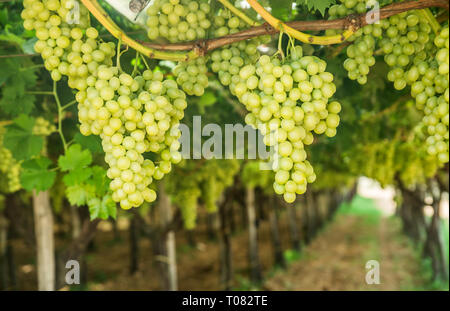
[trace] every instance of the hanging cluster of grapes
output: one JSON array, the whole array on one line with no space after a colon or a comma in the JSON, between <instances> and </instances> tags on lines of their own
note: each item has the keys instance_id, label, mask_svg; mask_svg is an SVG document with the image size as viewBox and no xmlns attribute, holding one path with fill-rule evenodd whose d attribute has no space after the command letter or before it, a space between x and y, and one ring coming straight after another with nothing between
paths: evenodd
<instances>
[{"instance_id":1,"label":"hanging cluster of grapes","mask_svg":"<svg viewBox=\"0 0 450 311\"><path fill-rule=\"evenodd\" d=\"M254 64L258 59L260 54L257 49L258 46L270 40L270 37L262 36L234 43L228 46L216 50L212 52L210 66L212 71L218 74L218 78L221 83L222 84L230 87L230 91L234 94L234 88L239 80L239 70L246 64ZM244 29L246 25L243 21L231 14L231 12L225 9L219 12L219 13L214 19L214 36L219 37L238 32Z\"/></svg>"},{"instance_id":2,"label":"hanging cluster of grapes","mask_svg":"<svg viewBox=\"0 0 450 311\"><path fill-rule=\"evenodd\" d=\"M296 194L302 194L306 191L307 183L312 183L316 178L312 166L306 159L307 155L304 146L312 143L314 139L313 132L333 137L336 133L341 107L338 102L328 102L336 90L331 73L325 71L327 63L314 56L304 56L301 46L296 46L291 48L291 54L282 60L264 55L260 57L256 65L248 64L241 69L233 92L245 106L249 112L245 118L246 123L258 128L264 136L264 143L268 146L275 146L276 157L280 157L278 161L274 163L275 177L274 189L276 193L283 194L285 201L292 203L296 198Z\"/></svg>"},{"instance_id":3,"label":"hanging cluster of grapes","mask_svg":"<svg viewBox=\"0 0 450 311\"><path fill-rule=\"evenodd\" d=\"M425 73L425 78L427 75L431 76L431 72L435 74L434 81L434 93L430 91L430 96L424 105L417 101L418 95L416 98L417 108L423 109L424 115L422 122L425 132L427 136L426 141L427 152L431 155L437 155L440 162L445 163L449 162L449 27L447 26L441 30L438 36L433 40L438 50L436 54L436 63L433 63L433 67ZM423 77L422 83L428 82Z\"/></svg>"},{"instance_id":4,"label":"hanging cluster of grapes","mask_svg":"<svg viewBox=\"0 0 450 311\"><path fill-rule=\"evenodd\" d=\"M148 16L146 24L149 28L147 34L150 40L154 40L160 37L168 40L171 42L176 42L191 41L205 38L211 25L208 15L211 9L207 0L198 0L194 1L190 0L154 0L152 4L147 8L146 12Z\"/></svg>"},{"instance_id":5,"label":"hanging cluster of grapes","mask_svg":"<svg viewBox=\"0 0 450 311\"><path fill-rule=\"evenodd\" d=\"M196 224L199 197L201 197L207 211L211 213L217 211L217 204L221 198L223 191L233 183L233 178L240 168L239 161L234 159L226 160L213 159L200 163L198 161L188 160L183 162L167 177L167 191L170 195L174 204L178 206L182 214L185 228L189 230L194 228ZM183 178L188 175L190 178Z\"/></svg>"},{"instance_id":6,"label":"hanging cluster of grapes","mask_svg":"<svg viewBox=\"0 0 450 311\"><path fill-rule=\"evenodd\" d=\"M38 117L35 119L35 123L32 130L33 135L40 136L48 136L55 132L57 130L55 125L50 122L42 117Z\"/></svg>"},{"instance_id":7,"label":"hanging cluster of grapes","mask_svg":"<svg viewBox=\"0 0 450 311\"><path fill-rule=\"evenodd\" d=\"M5 193L11 193L20 190L21 186L20 181L20 162L14 159L9 149L8 149L3 145L3 141L5 129L4 127L0 125L0 192Z\"/></svg>"},{"instance_id":8,"label":"hanging cluster of grapes","mask_svg":"<svg viewBox=\"0 0 450 311\"><path fill-rule=\"evenodd\" d=\"M370 67L375 64L374 52L378 47L384 55L384 60L390 68L387 77L389 81L393 82L395 89L401 90L411 86L411 95L416 101L416 107L424 112L424 117L420 125L424 129L427 154L437 157L441 163L449 162L448 105L448 27L443 28L439 35L434 37L433 30L422 10L405 12L363 27L356 32L350 39L354 43L347 48L347 54L349 58L345 60L344 65L350 79L356 80L361 84L366 84ZM368 9L370 2L365 0L344 0L330 8L329 13L331 19L342 17L352 13L365 13ZM328 30L326 34L337 34L336 30Z\"/></svg>"},{"instance_id":9,"label":"hanging cluster of grapes","mask_svg":"<svg viewBox=\"0 0 450 311\"><path fill-rule=\"evenodd\" d=\"M76 94L81 134L86 135L95 134L101 137L106 161L110 167L106 173L111 180L110 187L113 192L112 198L124 209L140 206L144 201L151 202L156 199L156 194L149 186L153 179L160 179L171 170L171 163L178 163L181 159L181 154L177 151L180 146L178 140L180 133L177 127L187 105L184 92L178 89L177 83L172 80L165 80L161 72L145 71L142 75L132 76L121 71L120 64L113 66L112 58L115 54L115 44L100 41L96 28L89 27L89 18L87 9L81 5L79 20L75 25L67 20L74 3L69 0L25 0L22 15L26 29L35 29L38 39L34 48L42 55L46 67L55 81L67 75L69 86L78 90ZM157 153L160 157L160 162L154 162L142 156L146 152Z\"/></svg>"},{"instance_id":10,"label":"hanging cluster of grapes","mask_svg":"<svg viewBox=\"0 0 450 311\"><path fill-rule=\"evenodd\" d=\"M376 46L376 42L374 38L379 38L382 34L382 25L375 23L366 26L356 31L347 41L354 43L347 48L347 58L344 63L344 67L348 72L348 76L351 80L355 80L364 85L367 81L367 74L369 73L370 69L375 63L374 53ZM353 14L360 14L366 12L366 4L370 1L362 0L346 0L339 4L333 5L329 10L329 18L332 19L341 18ZM326 35L334 35L339 32L336 30L327 30Z\"/></svg>"},{"instance_id":11,"label":"hanging cluster of grapes","mask_svg":"<svg viewBox=\"0 0 450 311\"><path fill-rule=\"evenodd\" d=\"M202 96L204 94L204 90L208 85L208 77L207 75L208 69L206 65L206 57L198 57L198 58L184 62L179 62L177 66L174 68L173 73L175 76L177 82L188 95Z\"/></svg>"}]
</instances>

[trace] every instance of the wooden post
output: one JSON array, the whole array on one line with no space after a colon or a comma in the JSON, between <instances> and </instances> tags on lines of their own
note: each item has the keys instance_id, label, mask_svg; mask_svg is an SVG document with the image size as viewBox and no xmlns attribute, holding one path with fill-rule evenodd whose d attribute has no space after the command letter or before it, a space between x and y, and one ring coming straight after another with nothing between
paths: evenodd
<instances>
[{"instance_id":1,"label":"wooden post","mask_svg":"<svg viewBox=\"0 0 450 311\"><path fill-rule=\"evenodd\" d=\"M224 290L231 290L232 286L233 276L232 259L231 230L229 220L229 214L228 210L233 202L229 200L227 194L221 205L219 205L220 233L220 281Z\"/></svg>"},{"instance_id":2,"label":"wooden post","mask_svg":"<svg viewBox=\"0 0 450 311\"><path fill-rule=\"evenodd\" d=\"M297 206L295 202L292 206L288 206L286 207L288 212L289 229L291 241L292 248L297 251L300 251L301 249L300 235L297 223L298 222L297 213Z\"/></svg>"},{"instance_id":3,"label":"wooden post","mask_svg":"<svg viewBox=\"0 0 450 311\"><path fill-rule=\"evenodd\" d=\"M42 291L51 291L55 290L55 260L54 243L53 220L53 214L50 206L49 193L48 191L37 192L33 190L33 205L37 255L38 290Z\"/></svg>"},{"instance_id":4,"label":"wooden post","mask_svg":"<svg viewBox=\"0 0 450 311\"><path fill-rule=\"evenodd\" d=\"M134 213L131 219L130 227L129 228L130 250L130 274L132 274L136 273L139 269L139 223L137 217L137 211L135 210L134 209Z\"/></svg>"},{"instance_id":5,"label":"wooden post","mask_svg":"<svg viewBox=\"0 0 450 311\"><path fill-rule=\"evenodd\" d=\"M158 209L160 220L160 228L163 228L164 233L161 237L161 258L159 259L160 263L164 290L176 291L178 287L177 280L176 251L175 231L171 230L166 232L165 228L171 224L173 217L172 207L168 196L165 191L164 183L160 183Z\"/></svg>"},{"instance_id":6,"label":"wooden post","mask_svg":"<svg viewBox=\"0 0 450 311\"><path fill-rule=\"evenodd\" d=\"M1 213L0 216L0 290L7 290L9 286L8 275L8 263L7 256L8 226L9 228L8 222L6 218L5 219Z\"/></svg>"},{"instance_id":7,"label":"wooden post","mask_svg":"<svg viewBox=\"0 0 450 311\"><path fill-rule=\"evenodd\" d=\"M269 195L266 202L269 213L269 215L271 234L271 239L273 248L274 260L276 265L285 269L286 265L284 258L279 231L278 220L278 206L273 196L274 195ZM289 206L286 208L294 208L294 206Z\"/></svg>"},{"instance_id":8,"label":"wooden post","mask_svg":"<svg viewBox=\"0 0 450 311\"><path fill-rule=\"evenodd\" d=\"M249 238L249 253L250 273L250 277L252 282L256 284L261 283L262 279L261 269L260 265L258 243L258 234L256 214L255 199L255 195L254 188L249 187L246 191L246 203L248 224Z\"/></svg>"}]
</instances>

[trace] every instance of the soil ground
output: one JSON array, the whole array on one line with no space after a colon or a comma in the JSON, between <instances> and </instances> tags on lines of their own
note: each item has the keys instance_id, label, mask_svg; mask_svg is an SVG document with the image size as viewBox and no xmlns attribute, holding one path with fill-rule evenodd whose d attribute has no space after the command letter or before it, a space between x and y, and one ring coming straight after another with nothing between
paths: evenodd
<instances>
[{"instance_id":1,"label":"soil ground","mask_svg":"<svg viewBox=\"0 0 450 311\"><path fill-rule=\"evenodd\" d=\"M271 290L407 290L423 288L426 281L421 270L421 262L408 240L401 232L401 226L397 220L365 212L373 210L370 200L358 202L359 208L363 213L341 209L335 217L302 252L296 260L292 260L286 270L274 269L272 250L268 221L262 221L259 226L260 252L262 266L266 280L260 289ZM88 284L78 289L101 290L159 290L158 274L154 266L150 241L144 237L140 238L139 263L139 271L131 275L129 271L129 242L128 231L119 231L119 239L115 239L112 231L106 232L99 231L95 239L94 247L86 256L88 275ZM177 254L179 290L221 290L219 278L219 242L208 240L205 226L201 224L195 233L196 247L189 247L184 231L177 232ZM248 245L247 232L241 228L232 237L234 280L234 289L250 289L248 279ZM36 275L33 251L18 240L15 244L15 256L18 263L19 289L32 290L36 289ZM365 265L367 261L374 259L380 263L380 285L367 285L365 281L366 270ZM280 218L280 228L283 249L287 250L290 246L287 218L287 213L281 213Z\"/></svg>"}]
</instances>

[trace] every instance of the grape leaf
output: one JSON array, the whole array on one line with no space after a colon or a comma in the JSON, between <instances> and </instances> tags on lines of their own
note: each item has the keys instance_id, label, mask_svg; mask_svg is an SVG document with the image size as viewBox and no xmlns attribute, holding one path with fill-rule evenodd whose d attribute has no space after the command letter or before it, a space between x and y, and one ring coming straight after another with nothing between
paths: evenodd
<instances>
[{"instance_id":1,"label":"grape leaf","mask_svg":"<svg viewBox=\"0 0 450 311\"><path fill-rule=\"evenodd\" d=\"M66 195L71 205L81 206L87 204L88 201L94 197L95 189L93 186L89 185L74 185L66 188Z\"/></svg>"},{"instance_id":2,"label":"grape leaf","mask_svg":"<svg viewBox=\"0 0 450 311\"><path fill-rule=\"evenodd\" d=\"M74 136L74 141L79 144L84 148L88 149L93 153L99 153L103 151L101 145L101 141L99 137L95 135L85 136L80 133L76 133Z\"/></svg>"},{"instance_id":3,"label":"grape leaf","mask_svg":"<svg viewBox=\"0 0 450 311\"><path fill-rule=\"evenodd\" d=\"M7 59L0 59L0 86L2 86L0 100L0 109L8 115L12 117L15 117L22 113L26 114L30 113L34 106L35 96L31 94L26 94L26 90L35 86L37 77L34 70L32 69L23 70L24 62L17 59Z\"/></svg>"},{"instance_id":4,"label":"grape leaf","mask_svg":"<svg viewBox=\"0 0 450 311\"><path fill-rule=\"evenodd\" d=\"M88 149L82 150L81 145L75 144L68 148L65 155L60 156L58 160L58 164L62 171L67 171L87 167L92 161L92 155Z\"/></svg>"},{"instance_id":5,"label":"grape leaf","mask_svg":"<svg viewBox=\"0 0 450 311\"><path fill-rule=\"evenodd\" d=\"M39 154L42 149L44 141L42 137L36 136L32 134L32 130L35 123L35 119L31 117L25 115L21 115L17 118L16 118L12 124L6 127L6 131L4 135L4 146L10 150L14 158L18 160L27 160L34 156Z\"/></svg>"},{"instance_id":6,"label":"grape leaf","mask_svg":"<svg viewBox=\"0 0 450 311\"><path fill-rule=\"evenodd\" d=\"M101 199L99 198L93 198L88 201L88 205L90 214L91 221L92 220L97 218L106 219L110 216L114 219L116 218L117 213L116 204L108 194Z\"/></svg>"},{"instance_id":7,"label":"grape leaf","mask_svg":"<svg viewBox=\"0 0 450 311\"><path fill-rule=\"evenodd\" d=\"M63 181L66 186L72 186L83 183L84 182L92 176L92 169L89 167L84 167L86 168L80 167L82 168L76 168L70 171L66 174L65 175L64 174Z\"/></svg>"},{"instance_id":8,"label":"grape leaf","mask_svg":"<svg viewBox=\"0 0 450 311\"><path fill-rule=\"evenodd\" d=\"M206 91L202 96L201 96L198 102L199 105L202 106L210 106L216 103L217 99L213 92Z\"/></svg>"},{"instance_id":9,"label":"grape leaf","mask_svg":"<svg viewBox=\"0 0 450 311\"><path fill-rule=\"evenodd\" d=\"M306 5L310 11L313 11L318 10L322 15L323 17L325 14L325 10L330 7L337 2L335 1L337 0L299 0L298 3L301 4Z\"/></svg>"},{"instance_id":10,"label":"grape leaf","mask_svg":"<svg viewBox=\"0 0 450 311\"><path fill-rule=\"evenodd\" d=\"M23 52L27 54L32 54L36 53L36 52L34 48L35 43L39 40L35 37L30 39L29 39L23 43L21 47L22 47Z\"/></svg>"},{"instance_id":11,"label":"grape leaf","mask_svg":"<svg viewBox=\"0 0 450 311\"><path fill-rule=\"evenodd\" d=\"M24 189L31 191L31 190L44 191L50 188L53 184L56 176L56 172L47 170L52 163L50 159L43 157L33 159L29 160L22 163L22 169L20 177L20 182Z\"/></svg>"},{"instance_id":12,"label":"grape leaf","mask_svg":"<svg viewBox=\"0 0 450 311\"><path fill-rule=\"evenodd\" d=\"M270 0L269 2L271 9L271 14L274 16L283 20L287 20L290 16L290 14L292 11L292 5L294 1L292 0Z\"/></svg>"},{"instance_id":13,"label":"grape leaf","mask_svg":"<svg viewBox=\"0 0 450 311\"><path fill-rule=\"evenodd\" d=\"M108 193L110 180L111 179L107 178L106 171L105 169L99 166L93 166L92 169L92 173L93 171L92 177L88 181L89 184L93 185L96 190L97 195L102 196L106 195L107 191Z\"/></svg>"}]
</instances>

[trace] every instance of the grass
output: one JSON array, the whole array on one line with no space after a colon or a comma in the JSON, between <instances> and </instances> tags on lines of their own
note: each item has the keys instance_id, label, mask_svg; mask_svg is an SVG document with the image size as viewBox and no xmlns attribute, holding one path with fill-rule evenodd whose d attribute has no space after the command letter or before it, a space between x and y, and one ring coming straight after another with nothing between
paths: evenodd
<instances>
[{"instance_id":1,"label":"grass","mask_svg":"<svg viewBox=\"0 0 450 311\"><path fill-rule=\"evenodd\" d=\"M341 204L338 210L338 215L350 215L361 216L367 224L377 225L380 221L382 213L376 206L373 200L356 195L353 200L349 203L350 202L345 202Z\"/></svg>"}]
</instances>

